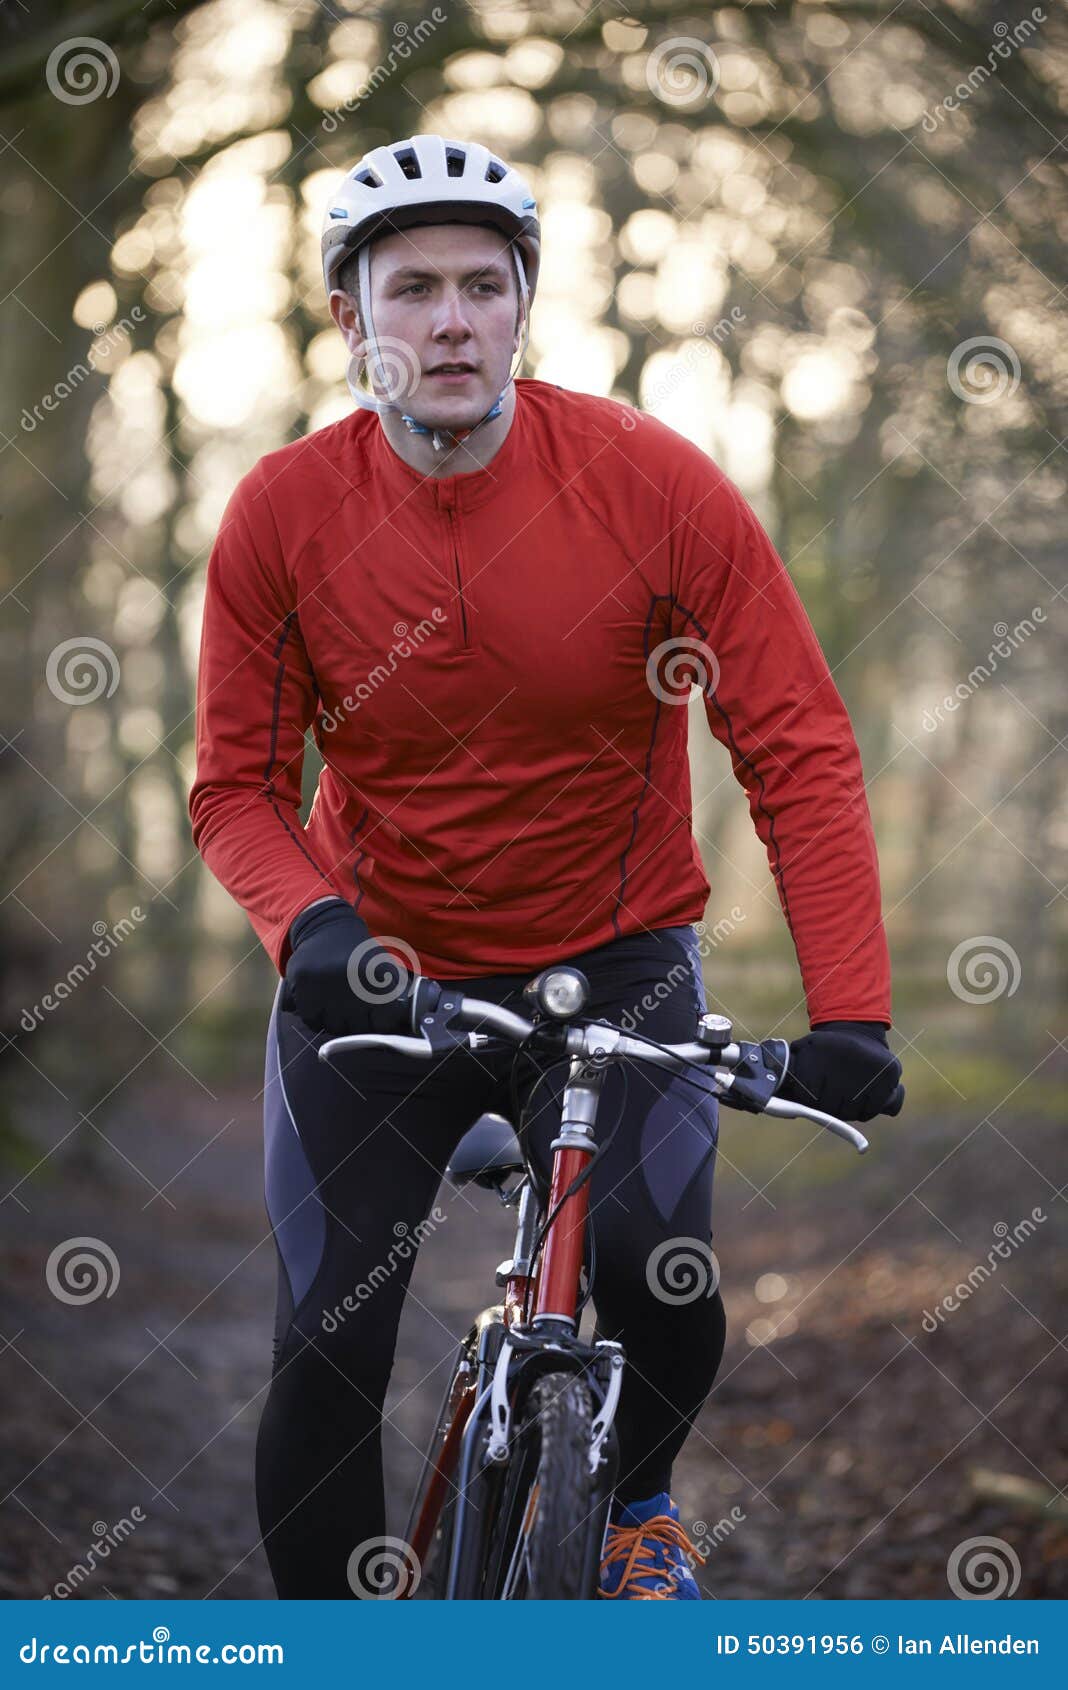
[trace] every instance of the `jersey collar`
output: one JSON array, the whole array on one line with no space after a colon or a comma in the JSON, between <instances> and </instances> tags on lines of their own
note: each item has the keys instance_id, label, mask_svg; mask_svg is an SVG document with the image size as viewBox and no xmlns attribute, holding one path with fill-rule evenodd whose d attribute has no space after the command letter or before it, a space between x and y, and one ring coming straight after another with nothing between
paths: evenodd
<instances>
[{"instance_id":1,"label":"jersey collar","mask_svg":"<svg viewBox=\"0 0 1068 1690\"><path fill-rule=\"evenodd\" d=\"M505 439L490 462L478 470L441 477L428 476L415 469L397 454L380 423L375 427L372 448L373 475L397 504L412 503L423 508L442 510L472 510L501 496L510 488L514 489L516 476L524 456L522 444L527 428L522 380L515 382L516 399L511 424Z\"/></svg>"}]
</instances>

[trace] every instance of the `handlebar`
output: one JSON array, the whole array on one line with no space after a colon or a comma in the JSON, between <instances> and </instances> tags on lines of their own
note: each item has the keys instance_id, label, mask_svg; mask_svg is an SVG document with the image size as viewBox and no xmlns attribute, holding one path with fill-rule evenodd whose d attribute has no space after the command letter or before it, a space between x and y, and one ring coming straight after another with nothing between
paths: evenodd
<instances>
[{"instance_id":1,"label":"handlebar","mask_svg":"<svg viewBox=\"0 0 1068 1690\"><path fill-rule=\"evenodd\" d=\"M424 982L417 975L413 988L413 1016L425 1030L417 1036L389 1033L350 1034L327 1039L318 1050L319 1060L328 1061L344 1052L381 1048L426 1061L442 1051L440 1024L446 1017L452 1032L446 1044L476 1051L491 1043L491 1034L470 1028L462 1034L457 1030L473 1022L518 1045L551 1028L556 1033L558 1054L603 1063L627 1059L641 1061L676 1073L692 1066L711 1066L710 1076L724 1104L781 1118L809 1120L853 1145L860 1154L869 1149L869 1142L855 1126L816 1109L767 1094L767 1084L757 1093L741 1084L740 1071L750 1072L754 1051L762 1065L775 1059L766 1053L772 1045L784 1046L777 1073L764 1069L763 1081L782 1083L789 1054L785 1040L771 1040L760 1046L731 1043L713 1047L697 1041L666 1046L604 1023L534 1021L503 1006L457 993L437 1002L421 995L419 988Z\"/></svg>"}]
</instances>

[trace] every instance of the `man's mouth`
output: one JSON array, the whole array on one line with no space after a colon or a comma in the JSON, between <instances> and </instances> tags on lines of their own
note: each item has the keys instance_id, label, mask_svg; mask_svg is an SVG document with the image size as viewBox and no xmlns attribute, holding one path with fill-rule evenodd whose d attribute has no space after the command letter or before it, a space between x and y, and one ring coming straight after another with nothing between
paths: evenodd
<instances>
[{"instance_id":1,"label":"man's mouth","mask_svg":"<svg viewBox=\"0 0 1068 1690\"><path fill-rule=\"evenodd\" d=\"M426 372L428 376L442 381L458 383L470 378L475 372L475 366L465 361L460 361L453 363L444 363Z\"/></svg>"}]
</instances>

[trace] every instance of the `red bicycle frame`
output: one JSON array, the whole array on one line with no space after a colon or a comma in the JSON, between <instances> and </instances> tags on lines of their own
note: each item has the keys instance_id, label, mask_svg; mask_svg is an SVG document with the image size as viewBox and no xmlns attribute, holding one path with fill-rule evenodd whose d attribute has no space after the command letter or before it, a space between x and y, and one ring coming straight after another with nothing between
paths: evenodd
<instances>
[{"instance_id":1,"label":"red bicycle frame","mask_svg":"<svg viewBox=\"0 0 1068 1690\"><path fill-rule=\"evenodd\" d=\"M557 1147L554 1158L548 1212L552 1213L563 1200L563 1206L552 1223L544 1243L537 1281L533 1320L552 1318L574 1321L578 1299L589 1199L589 1182L585 1183L564 1202L564 1193L586 1166L595 1148L592 1139L587 1147Z\"/></svg>"}]
</instances>

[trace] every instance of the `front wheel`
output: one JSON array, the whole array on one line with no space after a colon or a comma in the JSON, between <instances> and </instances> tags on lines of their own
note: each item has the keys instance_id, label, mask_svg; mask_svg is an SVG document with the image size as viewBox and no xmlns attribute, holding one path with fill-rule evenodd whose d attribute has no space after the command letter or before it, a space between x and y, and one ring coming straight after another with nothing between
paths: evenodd
<instances>
[{"instance_id":1,"label":"front wheel","mask_svg":"<svg viewBox=\"0 0 1068 1690\"><path fill-rule=\"evenodd\" d=\"M502 1487L487 1558L485 1595L491 1599L588 1599L597 1594L600 1549L610 1492L590 1473L589 1458L594 1407L589 1384L572 1372L554 1372L541 1375L532 1385L516 1429L511 1460Z\"/></svg>"}]
</instances>

